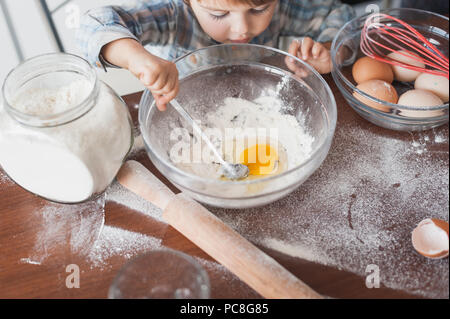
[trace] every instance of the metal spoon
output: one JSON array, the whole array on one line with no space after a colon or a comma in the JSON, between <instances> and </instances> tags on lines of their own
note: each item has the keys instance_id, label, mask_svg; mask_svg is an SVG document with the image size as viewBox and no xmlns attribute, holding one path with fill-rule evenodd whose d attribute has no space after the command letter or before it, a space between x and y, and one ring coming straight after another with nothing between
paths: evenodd
<instances>
[{"instance_id":1,"label":"metal spoon","mask_svg":"<svg viewBox=\"0 0 450 319\"><path fill-rule=\"evenodd\" d=\"M246 165L242 164L235 164L227 162L224 160L210 140L203 132L199 125L194 121L190 115L177 101L173 99L170 103L177 111L192 127L196 132L196 133L200 135L203 140L214 154L217 159L221 165L222 171L222 175L231 180L239 180L245 178L249 175L249 169Z\"/></svg>"}]
</instances>

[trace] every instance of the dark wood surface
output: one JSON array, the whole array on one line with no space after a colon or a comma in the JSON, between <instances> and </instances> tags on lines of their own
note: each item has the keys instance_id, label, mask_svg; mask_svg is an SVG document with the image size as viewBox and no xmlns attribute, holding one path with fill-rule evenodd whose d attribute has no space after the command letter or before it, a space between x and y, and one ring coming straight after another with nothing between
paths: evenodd
<instances>
[{"instance_id":1,"label":"dark wood surface","mask_svg":"<svg viewBox=\"0 0 450 319\"><path fill-rule=\"evenodd\" d=\"M74 252L69 233L82 219L69 220L70 225L58 223L60 229L55 229L55 236L42 237L42 228L45 221L41 212L49 203L42 199L27 192L0 174L0 298L105 298L112 280L119 270L132 256L124 254L110 254L101 267L94 266L85 256L92 242L80 243L87 249ZM317 291L325 295L338 298L415 298L419 296L405 291L384 287L373 289L365 288L365 277L343 270L311 262L257 245ZM175 230L164 223L112 201L106 201L104 209L104 225L125 230L160 239L160 246L173 248L205 260L212 260L206 254ZM330 76L325 77L335 95L338 107L338 123L336 132L350 125L357 129L365 129L381 136L391 136L399 140L411 140L411 136L419 138L421 133L395 132L376 127L358 116L347 104L337 89ZM211 298L259 298L258 294L225 270L218 267L206 267L211 279ZM432 131L442 137L444 142L434 146L430 156L440 159L448 168L448 124ZM79 265L81 272L80 288L66 288L66 267L69 263ZM139 152L133 158L141 162L173 189L177 191L155 168L144 152ZM137 122L137 109L135 105L139 103L141 92L124 97L136 124ZM250 218L246 226L247 231L240 231L243 236L252 239L249 234L258 231L256 219L253 226ZM38 263L32 261L36 254L36 250L41 251L43 246L50 247L50 251L45 251L46 258ZM59 244L45 246L40 240L57 239ZM341 152L334 142L331 148L329 157ZM425 259L412 259L410 267L417 267L417 261L427 263ZM310 184L315 182L318 172L310 178ZM406 236L402 240L409 246L410 237ZM141 251L135 250L134 255L148 251L148 247ZM448 298L448 280L446 294L437 296ZM448 258L440 263L446 263L448 276ZM290 196L290 200L298 196L298 192ZM413 229L407 228L404 233L408 234ZM398 205L397 201L386 204ZM448 198L444 209L448 209ZM97 237L102 230L100 226ZM47 233L54 230L46 229Z\"/></svg>"}]
</instances>

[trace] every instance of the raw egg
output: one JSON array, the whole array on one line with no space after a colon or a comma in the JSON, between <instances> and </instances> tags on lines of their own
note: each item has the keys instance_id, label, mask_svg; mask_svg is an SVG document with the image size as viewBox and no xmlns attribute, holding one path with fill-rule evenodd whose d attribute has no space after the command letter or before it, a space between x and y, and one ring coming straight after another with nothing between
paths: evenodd
<instances>
[{"instance_id":1,"label":"raw egg","mask_svg":"<svg viewBox=\"0 0 450 319\"><path fill-rule=\"evenodd\" d=\"M414 85L416 89L428 90L436 95L444 102L449 102L449 80L445 76L433 75L435 74L421 73L417 78Z\"/></svg>"},{"instance_id":2,"label":"raw egg","mask_svg":"<svg viewBox=\"0 0 450 319\"><path fill-rule=\"evenodd\" d=\"M249 169L250 173L249 174L254 176L265 175L273 173L279 159L277 151L273 147L268 144L256 144L252 146L245 149L240 155L240 163L246 165Z\"/></svg>"},{"instance_id":3,"label":"raw egg","mask_svg":"<svg viewBox=\"0 0 450 319\"><path fill-rule=\"evenodd\" d=\"M422 72L412 70L396 65L392 65L392 71L393 69L395 79L398 81L410 82L415 80ZM425 68L425 64L419 61L414 60L410 52L404 51L399 51L397 52L392 52L386 56L393 60L414 66Z\"/></svg>"},{"instance_id":4,"label":"raw egg","mask_svg":"<svg viewBox=\"0 0 450 319\"><path fill-rule=\"evenodd\" d=\"M419 223L412 233L412 242L413 246L417 252L426 257L435 259L448 257L449 251L449 223L442 220L433 218L431 219L425 219Z\"/></svg>"},{"instance_id":5,"label":"raw egg","mask_svg":"<svg viewBox=\"0 0 450 319\"><path fill-rule=\"evenodd\" d=\"M369 57L362 57L355 62L352 69L352 74L355 81L358 84L371 80L382 80L389 83L392 83L394 79L394 75L392 69L390 65L376 60Z\"/></svg>"},{"instance_id":6,"label":"raw egg","mask_svg":"<svg viewBox=\"0 0 450 319\"><path fill-rule=\"evenodd\" d=\"M397 92L394 87L390 84L384 81L378 80L369 80L358 85L357 88L367 94L377 99L391 103L396 104L398 100L398 96ZM372 100L363 96L356 92L353 92L354 97L364 104L369 106L375 109L385 112L389 112L390 108L387 106Z\"/></svg>"}]
</instances>

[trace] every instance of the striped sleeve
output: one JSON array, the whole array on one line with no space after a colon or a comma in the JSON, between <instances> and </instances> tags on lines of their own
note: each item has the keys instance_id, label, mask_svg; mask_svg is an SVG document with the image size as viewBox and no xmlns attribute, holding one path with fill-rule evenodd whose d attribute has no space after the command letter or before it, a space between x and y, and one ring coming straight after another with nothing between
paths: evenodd
<instances>
[{"instance_id":1,"label":"striped sleeve","mask_svg":"<svg viewBox=\"0 0 450 319\"><path fill-rule=\"evenodd\" d=\"M332 40L341 27L355 16L355 12L351 6L343 4L337 0L315 0L311 1L293 0L295 1L280 0L281 20L281 35L284 36L310 37L319 42L327 42Z\"/></svg>"},{"instance_id":2,"label":"striped sleeve","mask_svg":"<svg viewBox=\"0 0 450 319\"><path fill-rule=\"evenodd\" d=\"M176 17L178 9L175 1L142 1L132 7L107 6L90 10L83 15L76 37L77 44L82 53L90 63L98 67L113 66L102 59L100 53L103 46L115 40L126 38L134 39L144 45L148 44L163 45L167 44L175 38L176 26Z\"/></svg>"}]
</instances>

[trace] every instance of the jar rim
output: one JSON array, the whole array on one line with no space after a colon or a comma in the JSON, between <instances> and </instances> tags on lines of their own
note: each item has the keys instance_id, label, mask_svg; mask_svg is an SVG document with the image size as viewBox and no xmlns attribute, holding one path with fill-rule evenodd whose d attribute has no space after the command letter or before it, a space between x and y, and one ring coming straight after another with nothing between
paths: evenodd
<instances>
[{"instance_id":1,"label":"jar rim","mask_svg":"<svg viewBox=\"0 0 450 319\"><path fill-rule=\"evenodd\" d=\"M91 110L94 104L89 102L94 100L98 94L99 86L97 73L87 60L77 55L69 53L55 52L57 53L47 53L38 55L21 62L8 73L3 83L2 88L3 104L6 111L14 120L24 125L34 127L53 127L69 123L79 118ZM23 112L13 107L11 102L8 98L7 89L8 81L18 72L31 63L43 62L52 58L56 59L55 64L66 59L67 66L79 64L80 67L84 67L89 73L83 74L89 81L93 81L93 86L89 93L82 101L73 106L68 109L58 113L41 115L36 115ZM23 82L22 85L35 78L46 73L39 73ZM47 74L54 72L59 72L56 68L47 72Z\"/></svg>"}]
</instances>

